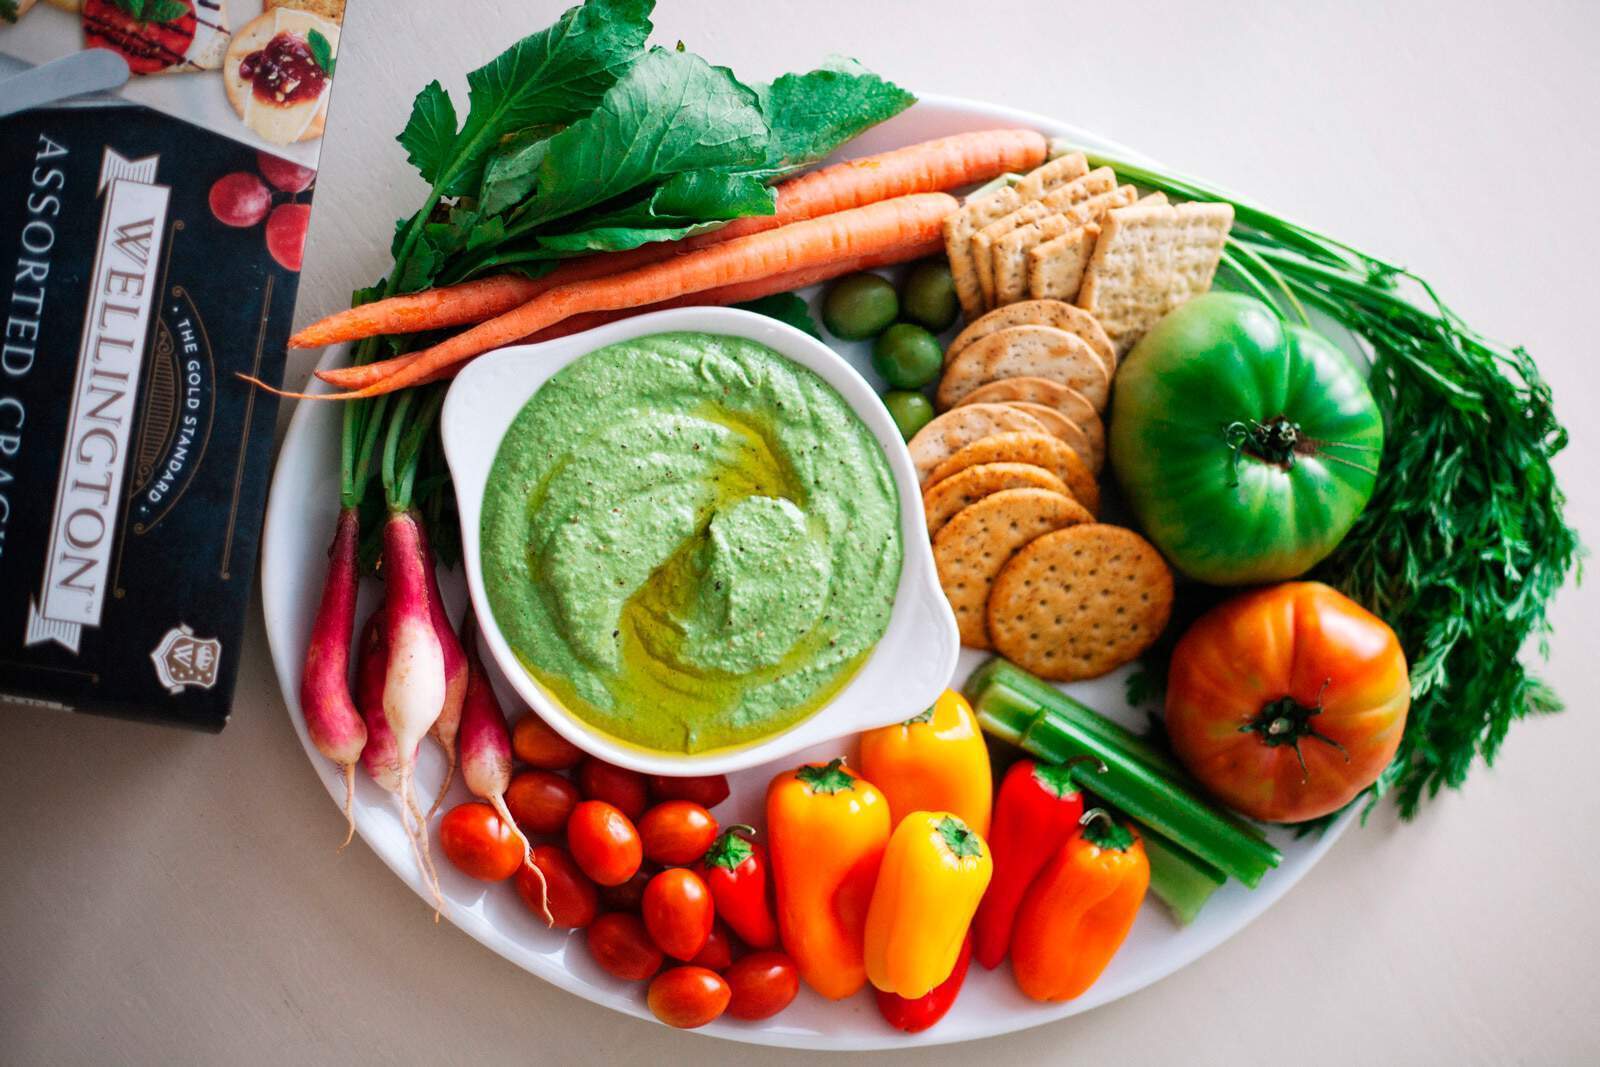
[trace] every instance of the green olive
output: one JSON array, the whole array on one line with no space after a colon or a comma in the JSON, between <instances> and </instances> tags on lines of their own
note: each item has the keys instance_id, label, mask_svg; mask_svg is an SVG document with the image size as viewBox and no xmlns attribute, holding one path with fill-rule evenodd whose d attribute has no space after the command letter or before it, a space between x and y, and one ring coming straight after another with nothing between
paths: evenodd
<instances>
[{"instance_id":1,"label":"green olive","mask_svg":"<svg viewBox=\"0 0 1600 1067\"><path fill-rule=\"evenodd\" d=\"M901 301L904 317L937 333L944 331L955 322L959 309L958 301L950 269L947 263L941 260L930 260L915 265L906 276L901 286Z\"/></svg>"},{"instance_id":2,"label":"green olive","mask_svg":"<svg viewBox=\"0 0 1600 1067\"><path fill-rule=\"evenodd\" d=\"M840 279L827 291L822 308L824 322L830 332L843 339L862 340L876 336L894 321L898 313L898 298L891 283L876 274L860 273Z\"/></svg>"},{"instance_id":3,"label":"green olive","mask_svg":"<svg viewBox=\"0 0 1600 1067\"><path fill-rule=\"evenodd\" d=\"M892 390L883 395L884 403L902 435L908 441L933 418L933 408L927 397L918 392L903 390Z\"/></svg>"},{"instance_id":4,"label":"green olive","mask_svg":"<svg viewBox=\"0 0 1600 1067\"><path fill-rule=\"evenodd\" d=\"M937 338L923 327L908 323L896 323L880 334L874 343L872 357L872 366L890 385L902 389L920 389L938 379L943 363L943 350Z\"/></svg>"}]
</instances>

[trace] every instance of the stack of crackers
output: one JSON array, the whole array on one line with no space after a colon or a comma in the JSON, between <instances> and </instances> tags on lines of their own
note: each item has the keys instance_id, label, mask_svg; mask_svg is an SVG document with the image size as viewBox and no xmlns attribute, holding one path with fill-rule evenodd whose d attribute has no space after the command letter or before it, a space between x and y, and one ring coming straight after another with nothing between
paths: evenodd
<instances>
[{"instance_id":1,"label":"stack of crackers","mask_svg":"<svg viewBox=\"0 0 1600 1067\"><path fill-rule=\"evenodd\" d=\"M1092 314L1061 300L1031 300L1008 305L978 318L951 342L937 398L946 411L917 433L908 446L924 492L924 508L941 584L957 618L963 645L994 650L1046 679L1073 680L1099 676L1138 656L1163 630L1171 609L1172 576L1157 551L1134 532L1095 521L1100 507L1099 475L1105 460L1104 414L1118 357L1114 343Z\"/></svg>"},{"instance_id":2,"label":"stack of crackers","mask_svg":"<svg viewBox=\"0 0 1600 1067\"><path fill-rule=\"evenodd\" d=\"M1029 299L1053 299L1075 304L1098 317L1119 356L1126 353L1164 314L1211 287L1234 215L1231 205L1204 203L1170 204L1160 192L1140 199L1131 185L1118 185L1111 168L1090 169L1083 153L1070 153L1051 160L1012 184L972 198L944 222L944 238L958 297L969 322L987 310Z\"/></svg>"}]
</instances>

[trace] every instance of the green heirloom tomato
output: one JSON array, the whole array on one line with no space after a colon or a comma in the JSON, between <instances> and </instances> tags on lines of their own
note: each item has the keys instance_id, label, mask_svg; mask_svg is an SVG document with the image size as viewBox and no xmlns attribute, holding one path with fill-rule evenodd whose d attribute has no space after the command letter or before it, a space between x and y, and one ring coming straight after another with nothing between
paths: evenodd
<instances>
[{"instance_id":1,"label":"green heirloom tomato","mask_svg":"<svg viewBox=\"0 0 1600 1067\"><path fill-rule=\"evenodd\" d=\"M1382 420L1362 376L1341 349L1309 328L1284 324L1262 301L1237 294L1213 293L1190 301L1163 318L1134 348L1117 372L1110 430L1110 456L1115 473L1144 531L1180 571L1207 583L1236 586L1298 577L1329 554L1347 533L1372 494L1383 441Z\"/></svg>"}]
</instances>

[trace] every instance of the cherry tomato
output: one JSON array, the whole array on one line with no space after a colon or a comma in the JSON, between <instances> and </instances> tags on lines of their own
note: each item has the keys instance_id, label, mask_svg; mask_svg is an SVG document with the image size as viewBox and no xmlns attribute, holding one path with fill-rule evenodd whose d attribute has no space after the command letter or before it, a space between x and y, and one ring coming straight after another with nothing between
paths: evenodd
<instances>
[{"instance_id":1,"label":"cherry tomato","mask_svg":"<svg viewBox=\"0 0 1600 1067\"><path fill-rule=\"evenodd\" d=\"M577 765L583 757L583 752L557 732L535 713L530 712L517 722L512 732L512 749L518 759L534 767L549 770L563 770Z\"/></svg>"},{"instance_id":2,"label":"cherry tomato","mask_svg":"<svg viewBox=\"0 0 1600 1067\"><path fill-rule=\"evenodd\" d=\"M554 834L562 831L572 810L580 800L578 789L572 782L558 774L547 770L533 769L518 773L511 781L505 792L505 803L517 825L527 834Z\"/></svg>"},{"instance_id":3,"label":"cherry tomato","mask_svg":"<svg viewBox=\"0 0 1600 1067\"><path fill-rule=\"evenodd\" d=\"M669 955L681 960L690 960L696 957L706 945L713 927L714 907L709 889L699 875L685 868L671 868L655 876L646 887L642 903L643 918L653 940Z\"/></svg>"},{"instance_id":4,"label":"cherry tomato","mask_svg":"<svg viewBox=\"0 0 1600 1067\"><path fill-rule=\"evenodd\" d=\"M487 803L468 802L455 807L443 817L440 829L441 848L452 864L469 876L485 881L502 881L512 876L523 863L524 853L523 844L514 831Z\"/></svg>"},{"instance_id":5,"label":"cherry tomato","mask_svg":"<svg viewBox=\"0 0 1600 1067\"><path fill-rule=\"evenodd\" d=\"M615 886L628 881L638 870L642 862L642 848L638 832L627 816L611 804L598 800L584 800L575 806L567 822L568 845L577 864L588 877L600 885Z\"/></svg>"},{"instance_id":6,"label":"cherry tomato","mask_svg":"<svg viewBox=\"0 0 1600 1067\"><path fill-rule=\"evenodd\" d=\"M519 895L527 907L542 919L541 901L546 900L555 926L563 928L580 928L588 926L598 913L598 894L595 886L583 873L567 850L557 845L541 844L532 848L532 861L544 877L543 886L535 872L524 865L517 872L515 885Z\"/></svg>"},{"instance_id":7,"label":"cherry tomato","mask_svg":"<svg viewBox=\"0 0 1600 1067\"><path fill-rule=\"evenodd\" d=\"M678 966L661 973L652 980L647 993L647 1002L653 1014L665 1024L679 1028L691 1029L706 1025L720 1016L730 1003L729 984L713 971L698 966Z\"/></svg>"},{"instance_id":8,"label":"cherry tomato","mask_svg":"<svg viewBox=\"0 0 1600 1067\"><path fill-rule=\"evenodd\" d=\"M796 965L787 954L776 951L761 951L747 955L736 961L727 969L724 976L731 990L728 1012L736 1018L749 1021L764 1019L776 1014L790 1004L799 992L799 977Z\"/></svg>"},{"instance_id":9,"label":"cherry tomato","mask_svg":"<svg viewBox=\"0 0 1600 1067\"><path fill-rule=\"evenodd\" d=\"M605 801L618 809L631 820L637 820L648 807L648 795L646 781L642 774L590 757L581 762L577 772L577 782L584 798Z\"/></svg>"},{"instance_id":10,"label":"cherry tomato","mask_svg":"<svg viewBox=\"0 0 1600 1067\"><path fill-rule=\"evenodd\" d=\"M731 789L725 775L677 777L655 775L649 778L648 783L650 794L655 801L676 800L686 800L695 802L708 809L716 806L728 798Z\"/></svg>"},{"instance_id":11,"label":"cherry tomato","mask_svg":"<svg viewBox=\"0 0 1600 1067\"><path fill-rule=\"evenodd\" d=\"M649 881L660 869L652 864L645 864L626 881L616 886L602 886L599 891L602 902L607 910L638 912L641 908L644 890Z\"/></svg>"},{"instance_id":12,"label":"cherry tomato","mask_svg":"<svg viewBox=\"0 0 1600 1067\"><path fill-rule=\"evenodd\" d=\"M688 962L720 973L727 969L734 959L738 946L733 936L721 921L715 921L710 934L701 950Z\"/></svg>"},{"instance_id":13,"label":"cherry tomato","mask_svg":"<svg viewBox=\"0 0 1600 1067\"><path fill-rule=\"evenodd\" d=\"M718 832L718 823L706 808L692 801L674 800L661 803L645 812L638 825L645 857L664 865L687 865L699 860L715 840Z\"/></svg>"},{"instance_id":14,"label":"cherry tomato","mask_svg":"<svg viewBox=\"0 0 1600 1067\"><path fill-rule=\"evenodd\" d=\"M588 928L587 943L591 953L601 968L614 977L628 981L643 981L653 976L664 962L664 955L651 939L641 918L633 913L612 912L598 916Z\"/></svg>"}]
</instances>

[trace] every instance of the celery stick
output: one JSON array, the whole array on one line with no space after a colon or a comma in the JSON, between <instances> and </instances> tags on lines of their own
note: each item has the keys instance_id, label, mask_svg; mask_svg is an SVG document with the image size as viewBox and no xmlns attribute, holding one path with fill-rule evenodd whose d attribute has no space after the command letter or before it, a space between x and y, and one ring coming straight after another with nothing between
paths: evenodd
<instances>
[{"instance_id":1,"label":"celery stick","mask_svg":"<svg viewBox=\"0 0 1600 1067\"><path fill-rule=\"evenodd\" d=\"M984 729L1040 757L1057 763L1081 754L1098 758L1107 768L1103 774L1088 766L1074 767L1074 776L1083 786L1139 822L1145 824L1199 858L1253 888L1267 872L1281 861L1281 854L1251 830L1209 805L1176 769L1170 758L1152 759L1153 746L1047 685L1048 695L1032 686L1025 693L1008 684L1011 674L985 668L969 682L968 693Z\"/></svg>"},{"instance_id":2,"label":"celery stick","mask_svg":"<svg viewBox=\"0 0 1600 1067\"><path fill-rule=\"evenodd\" d=\"M1188 925L1215 891L1225 883L1225 877L1221 871L1171 842L1155 831L1141 825L1140 830L1150 867L1149 892L1164 903L1180 925Z\"/></svg>"}]
</instances>

